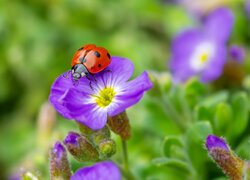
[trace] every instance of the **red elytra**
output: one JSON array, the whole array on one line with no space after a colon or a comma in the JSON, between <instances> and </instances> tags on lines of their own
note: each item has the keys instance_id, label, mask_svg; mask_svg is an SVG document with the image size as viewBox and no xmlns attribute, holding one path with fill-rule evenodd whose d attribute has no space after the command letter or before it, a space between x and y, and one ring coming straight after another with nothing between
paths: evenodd
<instances>
[{"instance_id":1,"label":"red elytra","mask_svg":"<svg viewBox=\"0 0 250 180\"><path fill-rule=\"evenodd\" d=\"M97 47L96 45L92 44L88 44L78 49L78 50L75 54L72 59L72 64L71 62L72 69L75 65L79 64L83 64L87 70L89 74L95 74L102 71L103 70L110 64L111 60L110 54L109 53L105 48L101 47Z\"/></svg>"}]
</instances>

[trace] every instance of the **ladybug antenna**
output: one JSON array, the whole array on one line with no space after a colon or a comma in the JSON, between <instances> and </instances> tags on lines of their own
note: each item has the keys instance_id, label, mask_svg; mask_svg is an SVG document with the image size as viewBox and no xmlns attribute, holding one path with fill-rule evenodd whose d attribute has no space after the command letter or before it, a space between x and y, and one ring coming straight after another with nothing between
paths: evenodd
<instances>
[{"instance_id":1,"label":"ladybug antenna","mask_svg":"<svg viewBox=\"0 0 250 180\"><path fill-rule=\"evenodd\" d=\"M68 78L71 71L70 69L69 71L65 72L62 76L66 79Z\"/></svg>"}]
</instances>

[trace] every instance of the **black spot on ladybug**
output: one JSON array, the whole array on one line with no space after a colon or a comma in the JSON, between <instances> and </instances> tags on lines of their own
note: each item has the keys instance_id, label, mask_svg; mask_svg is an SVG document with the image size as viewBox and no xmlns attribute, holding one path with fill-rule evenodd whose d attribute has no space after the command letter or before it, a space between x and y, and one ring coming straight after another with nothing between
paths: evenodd
<instances>
[{"instance_id":1,"label":"black spot on ladybug","mask_svg":"<svg viewBox=\"0 0 250 180\"><path fill-rule=\"evenodd\" d=\"M77 50L79 51L83 49L84 48L82 47Z\"/></svg>"},{"instance_id":2,"label":"black spot on ladybug","mask_svg":"<svg viewBox=\"0 0 250 180\"><path fill-rule=\"evenodd\" d=\"M99 52L95 51L94 54L96 57L100 57L101 56Z\"/></svg>"},{"instance_id":3,"label":"black spot on ladybug","mask_svg":"<svg viewBox=\"0 0 250 180\"><path fill-rule=\"evenodd\" d=\"M100 64L98 64L98 68L101 68L102 65Z\"/></svg>"},{"instance_id":4,"label":"black spot on ladybug","mask_svg":"<svg viewBox=\"0 0 250 180\"><path fill-rule=\"evenodd\" d=\"M110 59L110 55L111 54L107 53L108 58Z\"/></svg>"},{"instance_id":5,"label":"black spot on ladybug","mask_svg":"<svg viewBox=\"0 0 250 180\"><path fill-rule=\"evenodd\" d=\"M85 63L87 61L85 57L83 57L79 58L79 59L81 63Z\"/></svg>"}]
</instances>

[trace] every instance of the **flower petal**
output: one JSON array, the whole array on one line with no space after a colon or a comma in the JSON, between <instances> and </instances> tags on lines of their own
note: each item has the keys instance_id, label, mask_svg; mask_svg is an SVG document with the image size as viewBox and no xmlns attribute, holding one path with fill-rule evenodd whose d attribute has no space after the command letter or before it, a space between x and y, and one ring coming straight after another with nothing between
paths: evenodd
<instances>
[{"instance_id":1,"label":"flower petal","mask_svg":"<svg viewBox=\"0 0 250 180\"><path fill-rule=\"evenodd\" d=\"M120 82L125 82L132 76L134 69L133 63L129 60L127 58L112 56L112 60L110 65L107 68L107 70L105 70L100 73L98 73L97 78L97 84L101 85L104 84L106 88L108 86L110 87L114 87L116 83L117 84L122 83ZM111 72L107 72L108 69Z\"/></svg>"},{"instance_id":2,"label":"flower petal","mask_svg":"<svg viewBox=\"0 0 250 180\"><path fill-rule=\"evenodd\" d=\"M143 72L142 74L135 79L131 81L124 84L119 91L115 97L114 102L109 106L108 111L109 116L114 116L122 112L127 108L137 103L142 97L145 91L149 90L153 85L148 76L147 72Z\"/></svg>"},{"instance_id":3,"label":"flower petal","mask_svg":"<svg viewBox=\"0 0 250 180\"><path fill-rule=\"evenodd\" d=\"M85 125L94 130L100 129L104 127L107 121L107 110L103 108L99 108L95 103L91 95L85 93L74 88L73 88L68 91L63 99L63 102L65 106L68 110L71 117L72 117L77 121L84 124Z\"/></svg>"},{"instance_id":4,"label":"flower petal","mask_svg":"<svg viewBox=\"0 0 250 180\"><path fill-rule=\"evenodd\" d=\"M218 148L223 149L227 151L229 151L228 145L227 144L223 138L220 138L214 135L208 135L206 139L206 146L209 151L214 148Z\"/></svg>"},{"instance_id":5,"label":"flower petal","mask_svg":"<svg viewBox=\"0 0 250 180\"><path fill-rule=\"evenodd\" d=\"M223 44L217 44L216 50L214 57L211 59L210 63L206 69L202 72L201 77L201 81L206 83L207 82L212 81L216 79L222 74L224 65L225 65L226 61L226 46Z\"/></svg>"},{"instance_id":6,"label":"flower petal","mask_svg":"<svg viewBox=\"0 0 250 180\"><path fill-rule=\"evenodd\" d=\"M73 180L108 180L106 179L113 180L119 180L121 179L121 175L119 169L113 162L109 161L104 161L106 162L100 162L95 164L95 165L87 167L83 167L83 168L77 170L74 175L72 175L70 179Z\"/></svg>"},{"instance_id":7,"label":"flower petal","mask_svg":"<svg viewBox=\"0 0 250 180\"><path fill-rule=\"evenodd\" d=\"M232 29L234 21L234 17L232 13L229 9L225 8L219 8L210 14L205 21L204 26L204 30L207 35L217 41L224 42L226 42L230 36Z\"/></svg>"},{"instance_id":8,"label":"flower petal","mask_svg":"<svg viewBox=\"0 0 250 180\"><path fill-rule=\"evenodd\" d=\"M51 91L50 94L49 99L51 103L58 112L64 117L68 119L72 119L72 118L69 113L68 109L66 108L65 107L62 101L63 98L67 92L73 85L72 81L70 78L66 78L62 76L64 75L60 75L55 81L51 87Z\"/></svg>"},{"instance_id":9,"label":"flower petal","mask_svg":"<svg viewBox=\"0 0 250 180\"><path fill-rule=\"evenodd\" d=\"M173 41L171 52L172 52L172 56L170 62L170 71L171 71L176 82L182 82L186 80L192 76L196 74L196 73L190 66L190 59L197 46L204 40L203 33L198 29L191 29L185 31L178 35L177 36Z\"/></svg>"}]
</instances>

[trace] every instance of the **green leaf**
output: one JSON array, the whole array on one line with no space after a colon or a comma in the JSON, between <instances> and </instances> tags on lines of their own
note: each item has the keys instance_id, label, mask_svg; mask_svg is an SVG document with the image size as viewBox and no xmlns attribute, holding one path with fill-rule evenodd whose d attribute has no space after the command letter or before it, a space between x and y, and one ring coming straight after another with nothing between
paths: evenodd
<instances>
[{"instance_id":1,"label":"green leaf","mask_svg":"<svg viewBox=\"0 0 250 180\"><path fill-rule=\"evenodd\" d=\"M232 120L233 115L232 110L232 109L227 103L223 102L221 103L219 103L216 107L215 113L214 122L215 127L218 131L223 133L227 129L229 125Z\"/></svg>"},{"instance_id":2,"label":"green leaf","mask_svg":"<svg viewBox=\"0 0 250 180\"><path fill-rule=\"evenodd\" d=\"M156 158L152 160L153 164L154 164L158 166L167 166L176 170L176 169L183 173L185 172L186 173L190 173L191 171L190 165L186 162L175 158Z\"/></svg>"},{"instance_id":3,"label":"green leaf","mask_svg":"<svg viewBox=\"0 0 250 180\"><path fill-rule=\"evenodd\" d=\"M199 79L195 78L191 78L185 85L185 90L187 94L202 95L205 93L206 89L206 88L205 84L201 83Z\"/></svg>"},{"instance_id":4,"label":"green leaf","mask_svg":"<svg viewBox=\"0 0 250 180\"><path fill-rule=\"evenodd\" d=\"M204 142L207 136L207 135L212 134L212 129L211 125L209 121L200 121L202 122L198 122L193 125L189 130L188 128L187 134L187 138L188 142L194 144L192 143L196 143L198 144Z\"/></svg>"},{"instance_id":5,"label":"green leaf","mask_svg":"<svg viewBox=\"0 0 250 180\"><path fill-rule=\"evenodd\" d=\"M200 80L196 78L192 78L186 83L185 88L185 96L189 105L192 107L194 107L199 101L202 96L204 96L205 92L206 92L206 88L205 84L203 84L199 81Z\"/></svg>"},{"instance_id":6,"label":"green leaf","mask_svg":"<svg viewBox=\"0 0 250 180\"><path fill-rule=\"evenodd\" d=\"M234 95L232 99L232 107L234 115L233 118L234 118L231 125L230 126L229 135L233 137L236 137L243 133L247 126L248 120L249 107L248 102L248 97L246 93L244 92L239 92Z\"/></svg>"},{"instance_id":7,"label":"green leaf","mask_svg":"<svg viewBox=\"0 0 250 180\"><path fill-rule=\"evenodd\" d=\"M195 107L194 112L194 117L196 121L205 121L203 120L207 121L211 120L213 116L212 112L211 112L210 108L203 106L199 105Z\"/></svg>"},{"instance_id":8,"label":"green leaf","mask_svg":"<svg viewBox=\"0 0 250 180\"><path fill-rule=\"evenodd\" d=\"M240 157L243 159L245 159L249 160L250 158L250 150L249 152L250 146L250 136L249 136L243 140L242 141L238 146L236 150L236 152L239 156Z\"/></svg>"},{"instance_id":9,"label":"green leaf","mask_svg":"<svg viewBox=\"0 0 250 180\"><path fill-rule=\"evenodd\" d=\"M165 138L163 148L164 155L167 157L170 157L174 146L183 147L183 143L179 137L177 136L168 136L166 137Z\"/></svg>"},{"instance_id":10,"label":"green leaf","mask_svg":"<svg viewBox=\"0 0 250 180\"><path fill-rule=\"evenodd\" d=\"M205 163L208 159L207 151L205 150L204 145L205 140L208 135L213 133L211 125L209 121L203 121L195 123L192 127L191 126L188 130L186 134L186 138L187 150L189 157L189 158L192 163L192 164L200 176L202 175L204 170L205 170Z\"/></svg>"},{"instance_id":11,"label":"green leaf","mask_svg":"<svg viewBox=\"0 0 250 180\"><path fill-rule=\"evenodd\" d=\"M228 99L228 95L229 95L227 91L222 91L218 93L217 94L211 95L207 97L202 99L202 101L198 104L201 105L208 107L212 107L218 104L218 103L226 101Z\"/></svg>"}]
</instances>

